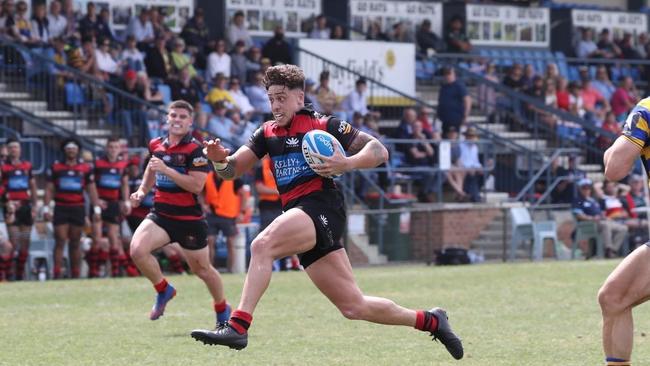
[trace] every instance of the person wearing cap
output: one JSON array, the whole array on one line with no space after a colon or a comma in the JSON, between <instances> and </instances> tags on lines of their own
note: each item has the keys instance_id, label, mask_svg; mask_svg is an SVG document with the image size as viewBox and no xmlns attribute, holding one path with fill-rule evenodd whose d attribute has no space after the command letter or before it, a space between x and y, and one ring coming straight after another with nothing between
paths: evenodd
<instances>
[{"instance_id":1,"label":"person wearing cap","mask_svg":"<svg viewBox=\"0 0 650 366\"><path fill-rule=\"evenodd\" d=\"M251 37L245 24L244 14L241 10L236 12L235 12L227 29L226 35L228 41L231 46L235 45L236 42L240 40L244 42L246 48L251 47L253 43Z\"/></svg>"},{"instance_id":2,"label":"person wearing cap","mask_svg":"<svg viewBox=\"0 0 650 366\"><path fill-rule=\"evenodd\" d=\"M479 148L477 142L479 138L478 130L474 127L470 125L464 133L465 139L460 145L460 164L465 171L463 183L463 190L466 194L469 200L473 202L481 202L480 191L484 181L484 176L483 165L480 160Z\"/></svg>"},{"instance_id":3,"label":"person wearing cap","mask_svg":"<svg viewBox=\"0 0 650 366\"><path fill-rule=\"evenodd\" d=\"M603 319L602 336L603 340L603 348L607 362L611 365L630 365L633 345L633 335L634 329L632 312L633 308L647 301L650 297L650 242L638 247L621 262L605 281L598 293L598 298ZM635 106L626 118L622 133L604 153L605 177L612 181L620 181L628 175L637 160L641 158L643 165L647 166L650 154L650 144L648 138L650 134L650 98L645 98ZM643 177L643 184L648 184L647 177Z\"/></svg>"},{"instance_id":4,"label":"person wearing cap","mask_svg":"<svg viewBox=\"0 0 650 366\"><path fill-rule=\"evenodd\" d=\"M55 279L62 278L63 260L63 252L67 244L69 252L69 271L66 275L70 278L76 278L80 277L81 259L80 241L82 232L86 222L84 190L89 194L93 215L99 218L102 210L99 201L93 173L92 165L79 159L80 153L80 143L74 139L65 139L61 145L61 150L64 154L64 161L55 161L47 172L47 185L44 198L44 206L42 210L45 221L52 221L54 226L55 242L53 275ZM51 215L51 205L54 201L54 214Z\"/></svg>"}]
</instances>

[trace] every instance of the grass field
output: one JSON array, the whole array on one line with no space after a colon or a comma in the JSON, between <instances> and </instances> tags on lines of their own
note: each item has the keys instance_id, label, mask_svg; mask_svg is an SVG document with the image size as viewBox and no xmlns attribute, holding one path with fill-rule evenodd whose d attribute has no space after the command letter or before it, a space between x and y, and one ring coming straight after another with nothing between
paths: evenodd
<instances>
[{"instance_id":1,"label":"grass field","mask_svg":"<svg viewBox=\"0 0 650 366\"><path fill-rule=\"evenodd\" d=\"M153 290L144 278L131 279L12 283L0 284L0 364L7 365L371 365L602 365L600 341L600 312L595 298L598 287L615 265L615 261L592 261L478 265L462 267L428 267L419 265L356 269L355 273L365 293L392 298L405 306L423 308L440 305L447 308L455 330L463 337L466 351L464 361L454 361L440 345L433 342L424 334L409 328L389 327L345 320L331 304L313 287L304 273L277 273L256 312L248 348L239 352L223 348L203 346L188 336L190 329L212 326L214 320L207 291L199 280L191 276L170 277L179 294L168 306L165 316L156 322L149 321L147 315L154 298ZM650 332L650 306L641 306L636 312L635 349L636 365L650 362L650 340L644 335ZM226 290L231 302L237 303L243 281L243 275L224 275Z\"/></svg>"}]
</instances>

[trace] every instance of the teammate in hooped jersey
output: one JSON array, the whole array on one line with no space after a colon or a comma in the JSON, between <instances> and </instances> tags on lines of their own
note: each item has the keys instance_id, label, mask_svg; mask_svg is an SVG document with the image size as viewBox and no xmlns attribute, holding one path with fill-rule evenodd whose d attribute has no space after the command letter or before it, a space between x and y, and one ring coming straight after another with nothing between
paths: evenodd
<instances>
[{"instance_id":1,"label":"teammate in hooped jersey","mask_svg":"<svg viewBox=\"0 0 650 366\"><path fill-rule=\"evenodd\" d=\"M86 217L84 192L86 190L91 200L94 216L99 219L101 212L91 164L84 162L79 159L80 144L74 139L68 139L63 141L61 148L65 156L64 161L55 161L47 173L47 187L45 192L43 214L46 221L52 220L55 234L54 269L53 273L55 278L60 278L63 264L63 253L67 241L70 261L70 270L69 277L78 278L80 274L81 255L80 240ZM53 199L55 204L54 215L50 215L50 204Z\"/></svg>"},{"instance_id":2,"label":"teammate in hooped jersey","mask_svg":"<svg viewBox=\"0 0 650 366\"><path fill-rule=\"evenodd\" d=\"M340 242L346 221L346 214L343 199L333 180L322 176L335 176L352 170L375 167L388 160L388 153L385 147L373 137L336 118L322 116L304 106L304 73L296 65L282 65L269 68L266 72L265 83L275 121L266 122L255 132L247 145L241 147L231 156L218 140L204 142L208 157L217 173L225 179L234 179L250 169L268 153L274 164L274 176L285 211L255 238L251 247L251 260L240 303L228 323L214 331L197 329L191 333L192 337L207 344L217 344L239 349L246 347L248 342L247 333L253 318L252 314L269 284L274 260L292 254L299 254L301 263L314 284L341 312L346 318L363 320L382 324L412 326L420 330L430 332L443 343L454 358L459 359L464 355L461 341L451 330L444 310L437 308L426 311L416 311L399 306L389 299L365 296L356 285L349 260ZM315 129L325 130L337 138L347 152L348 158L336 149L332 157L316 156L325 162L311 170L300 151L301 141L305 133Z\"/></svg>"},{"instance_id":3,"label":"teammate in hooped jersey","mask_svg":"<svg viewBox=\"0 0 650 366\"><path fill-rule=\"evenodd\" d=\"M8 230L9 242L13 244L13 248L18 254L15 260L15 280L23 280L25 265L29 253L30 235L36 211L37 189L35 180L32 174L32 165L29 161L21 159L21 144L16 138L9 138L6 143L8 154L7 158L1 165L2 186L4 186L5 212L5 220ZM11 267L11 257L0 258L5 266Z\"/></svg>"},{"instance_id":4,"label":"teammate in hooped jersey","mask_svg":"<svg viewBox=\"0 0 650 366\"><path fill-rule=\"evenodd\" d=\"M151 211L135 231L131 244L130 255L142 273L150 280L158 294L150 315L152 321L163 315L166 305L176 294L174 287L165 279L157 262L150 252L177 241L181 246L190 268L206 285L212 296L218 324L228 319L230 311L225 299L223 285L220 275L211 265L206 241L207 225L196 196L203 191L209 167L201 146L191 135L190 131L193 121L193 107L185 101L174 101L169 106L167 115L169 127L168 136L151 140L149 147L151 158L145 170L142 182L137 190L130 196L133 207L137 208L155 185L154 205Z\"/></svg>"}]
</instances>

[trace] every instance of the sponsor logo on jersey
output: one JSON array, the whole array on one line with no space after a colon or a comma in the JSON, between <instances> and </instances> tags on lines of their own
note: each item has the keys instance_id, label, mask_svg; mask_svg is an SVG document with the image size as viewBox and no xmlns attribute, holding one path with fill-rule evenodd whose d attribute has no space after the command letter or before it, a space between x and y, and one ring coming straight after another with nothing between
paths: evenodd
<instances>
[{"instance_id":1,"label":"sponsor logo on jersey","mask_svg":"<svg viewBox=\"0 0 650 366\"><path fill-rule=\"evenodd\" d=\"M344 121L340 121L339 127L338 128L338 132L341 134L347 134L351 132L352 127L348 122Z\"/></svg>"},{"instance_id":2,"label":"sponsor logo on jersey","mask_svg":"<svg viewBox=\"0 0 650 366\"><path fill-rule=\"evenodd\" d=\"M299 142L299 139L295 137L291 137L286 140L287 147L288 146L290 147L294 147L298 146Z\"/></svg>"}]
</instances>

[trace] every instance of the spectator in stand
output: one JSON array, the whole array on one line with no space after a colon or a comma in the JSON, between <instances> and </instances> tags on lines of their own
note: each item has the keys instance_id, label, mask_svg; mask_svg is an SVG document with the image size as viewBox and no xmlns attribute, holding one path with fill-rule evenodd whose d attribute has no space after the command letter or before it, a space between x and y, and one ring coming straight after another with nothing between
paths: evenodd
<instances>
[{"instance_id":1,"label":"spectator in stand","mask_svg":"<svg viewBox=\"0 0 650 366\"><path fill-rule=\"evenodd\" d=\"M316 90L317 100L318 103L321 108L321 112L327 115L333 115L338 106L337 97L335 93L329 86L329 79L330 75L329 71L325 70L320 73L320 84Z\"/></svg>"},{"instance_id":2,"label":"spectator in stand","mask_svg":"<svg viewBox=\"0 0 650 366\"><path fill-rule=\"evenodd\" d=\"M174 43L174 48L171 54L171 62L175 70L179 71L183 69L187 69L191 78L195 78L199 79L199 76L193 64L193 57L185 55L185 43L182 38L177 38Z\"/></svg>"},{"instance_id":3,"label":"spectator in stand","mask_svg":"<svg viewBox=\"0 0 650 366\"><path fill-rule=\"evenodd\" d=\"M637 44L635 47L636 52L639 54L640 58L644 59L646 58L648 53L647 52L646 47L648 44L648 38L647 33L643 32L638 35Z\"/></svg>"},{"instance_id":4,"label":"spectator in stand","mask_svg":"<svg viewBox=\"0 0 650 366\"><path fill-rule=\"evenodd\" d=\"M244 41L246 49L253 45L252 39L245 24L244 13L241 11L237 11L233 16L229 25L226 33L228 42L231 46L240 40Z\"/></svg>"},{"instance_id":5,"label":"spectator in stand","mask_svg":"<svg viewBox=\"0 0 650 366\"><path fill-rule=\"evenodd\" d=\"M434 163L435 149L428 140L432 137L424 131L420 121L415 120L412 125L412 134L408 138L417 141L405 146L406 150L406 161L410 166L417 167L433 167ZM431 202L433 201L431 196L434 192L435 173L428 171L414 173L419 186L418 200L422 202Z\"/></svg>"},{"instance_id":6,"label":"spectator in stand","mask_svg":"<svg viewBox=\"0 0 650 366\"><path fill-rule=\"evenodd\" d=\"M523 78L523 69L521 65L522 64L514 63L511 67L508 74L504 77L503 81L503 85L508 87L518 92L525 92L525 84Z\"/></svg>"},{"instance_id":7,"label":"spectator in stand","mask_svg":"<svg viewBox=\"0 0 650 366\"><path fill-rule=\"evenodd\" d=\"M137 47L136 41L134 36L130 35L131 36L127 36L126 42L126 46L121 53L119 60L122 65L128 69L133 70L139 73L148 74L145 65L144 56L140 50Z\"/></svg>"},{"instance_id":8,"label":"spectator in stand","mask_svg":"<svg viewBox=\"0 0 650 366\"><path fill-rule=\"evenodd\" d=\"M598 128L601 124L605 117L605 113L610 110L609 102L603 97L597 89L593 88L589 79L583 79L580 92L583 102L583 106L587 114L586 119L590 120L595 123Z\"/></svg>"},{"instance_id":9,"label":"spectator in stand","mask_svg":"<svg viewBox=\"0 0 650 366\"><path fill-rule=\"evenodd\" d=\"M464 190L464 183L465 173L462 169L463 167L460 159L461 153L458 131L452 127L447 131L446 140L450 142L450 160L451 166L450 170L445 173L447 183L451 186L454 191L455 196L455 200L461 202L468 201L469 198Z\"/></svg>"},{"instance_id":10,"label":"spectator in stand","mask_svg":"<svg viewBox=\"0 0 650 366\"><path fill-rule=\"evenodd\" d=\"M572 203L577 196L577 189L575 183L581 179L586 177L586 173L578 168L580 156L574 155L569 155L568 160L568 168L565 168L559 165L559 161L554 162L555 166L554 178L565 177L558 184L551 194L552 203Z\"/></svg>"},{"instance_id":11,"label":"spectator in stand","mask_svg":"<svg viewBox=\"0 0 650 366\"><path fill-rule=\"evenodd\" d=\"M523 69L523 74L521 78L522 82L524 86L524 92L532 87L533 87L534 80L536 76L537 76L534 68L532 64L526 64Z\"/></svg>"},{"instance_id":12,"label":"spectator in stand","mask_svg":"<svg viewBox=\"0 0 650 366\"><path fill-rule=\"evenodd\" d=\"M218 73L222 73L225 77L229 78L231 71L231 59L230 55L226 51L226 44L224 40L218 40L215 44L215 46L213 50L208 56L206 68L206 78L211 79Z\"/></svg>"},{"instance_id":13,"label":"spectator in stand","mask_svg":"<svg viewBox=\"0 0 650 366\"><path fill-rule=\"evenodd\" d=\"M108 39L112 42L116 40L115 34L111 28L110 16L109 9L107 7L100 9L99 18L97 38L103 38Z\"/></svg>"},{"instance_id":14,"label":"spectator in stand","mask_svg":"<svg viewBox=\"0 0 650 366\"><path fill-rule=\"evenodd\" d=\"M413 126L417 118L417 113L412 107L408 107L403 110L403 115L402 119L400 123L394 132L394 138L399 139L409 139L413 134ZM408 145L401 143L397 143L395 149L395 150L404 154L408 154Z\"/></svg>"},{"instance_id":15,"label":"spectator in stand","mask_svg":"<svg viewBox=\"0 0 650 366\"><path fill-rule=\"evenodd\" d=\"M411 35L402 22L398 22L393 25L392 30L389 35L389 40L395 42L412 43L413 41Z\"/></svg>"},{"instance_id":16,"label":"spectator in stand","mask_svg":"<svg viewBox=\"0 0 650 366\"><path fill-rule=\"evenodd\" d=\"M582 99L581 92L580 83L575 81L569 83L568 89L569 95L569 102L570 106L569 108L569 112L581 118L583 118L586 112L584 108L584 100Z\"/></svg>"},{"instance_id":17,"label":"spectator in stand","mask_svg":"<svg viewBox=\"0 0 650 366\"><path fill-rule=\"evenodd\" d=\"M212 105L218 101L225 101L227 108L233 108L235 104L235 101L230 93L226 88L227 79L223 73L217 73L213 80L213 87L206 96L205 99L206 102Z\"/></svg>"},{"instance_id":18,"label":"spectator in stand","mask_svg":"<svg viewBox=\"0 0 650 366\"><path fill-rule=\"evenodd\" d=\"M483 165L480 160L479 155L479 148L477 142L479 138L478 132L475 127L471 126L467 128L465 134L465 140L460 145L460 163L465 170L463 185L463 191L467 194L468 198L471 202L481 202L480 191L484 181Z\"/></svg>"},{"instance_id":19,"label":"spectator in stand","mask_svg":"<svg viewBox=\"0 0 650 366\"><path fill-rule=\"evenodd\" d=\"M250 83L254 82L254 78L256 73L260 71L262 66L261 63L262 58L261 51L259 47L254 46L249 49L247 55L246 70L247 74L245 80Z\"/></svg>"},{"instance_id":20,"label":"spectator in stand","mask_svg":"<svg viewBox=\"0 0 650 366\"><path fill-rule=\"evenodd\" d=\"M547 63L546 68L544 76L545 80L550 80L554 83L557 83L557 80L561 77L559 73L559 70L556 63Z\"/></svg>"},{"instance_id":21,"label":"spectator in stand","mask_svg":"<svg viewBox=\"0 0 650 366\"><path fill-rule=\"evenodd\" d=\"M16 38L13 27L15 23L14 17L15 13L15 5L13 0L2 0L2 7L0 13L0 34L5 35L12 38Z\"/></svg>"},{"instance_id":22,"label":"spectator in stand","mask_svg":"<svg viewBox=\"0 0 650 366\"><path fill-rule=\"evenodd\" d=\"M226 104L222 99L212 104L212 113L209 117L206 129L207 129L209 133L221 139L221 144L230 149L237 148L233 143L236 127L231 119L227 115L228 110L227 109Z\"/></svg>"},{"instance_id":23,"label":"spectator in stand","mask_svg":"<svg viewBox=\"0 0 650 366\"><path fill-rule=\"evenodd\" d=\"M127 28L126 35L133 35L138 43L138 47L142 49L144 48L155 40L155 36L152 24L150 20L149 10L143 7L139 13L138 17L133 17L129 23Z\"/></svg>"},{"instance_id":24,"label":"spectator in stand","mask_svg":"<svg viewBox=\"0 0 650 366\"><path fill-rule=\"evenodd\" d=\"M487 84L481 83L478 87L478 103L479 109L485 113L489 116L493 113L496 107L497 98L495 89ZM497 74L496 65L490 62L486 67L484 75L483 74L484 78L494 83L499 83L499 79Z\"/></svg>"},{"instance_id":25,"label":"spectator in stand","mask_svg":"<svg viewBox=\"0 0 650 366\"><path fill-rule=\"evenodd\" d=\"M389 39L387 35L383 32L382 31L380 23L376 21L372 21L369 26L366 38L368 40L388 41Z\"/></svg>"},{"instance_id":26,"label":"spectator in stand","mask_svg":"<svg viewBox=\"0 0 650 366\"><path fill-rule=\"evenodd\" d=\"M33 31L33 35L36 43L43 44L49 43L51 36L49 28L49 21L46 15L46 5L42 3L35 6L31 23L31 27Z\"/></svg>"},{"instance_id":27,"label":"spectator in stand","mask_svg":"<svg viewBox=\"0 0 650 366\"><path fill-rule=\"evenodd\" d=\"M79 31L82 37L88 36L91 37L97 37L99 34L99 17L97 16L96 5L94 2L88 2L86 6L86 14L79 22Z\"/></svg>"},{"instance_id":28,"label":"spectator in stand","mask_svg":"<svg viewBox=\"0 0 650 366\"><path fill-rule=\"evenodd\" d=\"M79 13L75 11L74 6L74 0L63 0L62 5L63 11L62 9L62 14L66 19L66 23L67 27L64 33L64 36L70 36L75 34L78 30L79 21L80 21L79 17Z\"/></svg>"},{"instance_id":29,"label":"spectator in stand","mask_svg":"<svg viewBox=\"0 0 650 366\"><path fill-rule=\"evenodd\" d=\"M598 202L592 197L593 185L592 181L587 178L583 178L578 183L579 191L579 195L573 202L573 213L578 221L589 221L596 222L598 227L599 232L604 241L607 259L615 256L622 244L628 231L627 226L606 218L602 211Z\"/></svg>"},{"instance_id":30,"label":"spectator in stand","mask_svg":"<svg viewBox=\"0 0 650 366\"><path fill-rule=\"evenodd\" d=\"M115 82L115 79L121 77L121 68L125 63L119 64L112 56L110 48L111 48L111 44L109 39L99 39L99 47L95 51L95 57L97 61L97 67L100 73L102 80L110 82Z\"/></svg>"},{"instance_id":31,"label":"spectator in stand","mask_svg":"<svg viewBox=\"0 0 650 366\"><path fill-rule=\"evenodd\" d=\"M582 58L598 58L603 57L603 51L599 50L596 44L593 39L593 34L591 28L583 28L581 34L582 32L582 38L578 43L575 52L577 57Z\"/></svg>"},{"instance_id":32,"label":"spectator in stand","mask_svg":"<svg viewBox=\"0 0 650 366\"><path fill-rule=\"evenodd\" d=\"M158 35L156 39L154 47L147 48L146 52L146 56L144 60L146 70L150 78L155 79L161 82L166 80L171 76L172 68L171 57L165 45L166 41L166 37L163 35ZM182 98L172 98L178 100Z\"/></svg>"},{"instance_id":33,"label":"spectator in stand","mask_svg":"<svg viewBox=\"0 0 650 366\"><path fill-rule=\"evenodd\" d=\"M305 81L305 89L304 96L305 106L310 105L314 111L320 111L320 106L318 105L316 91L316 83L313 79L307 78Z\"/></svg>"},{"instance_id":34,"label":"spectator in stand","mask_svg":"<svg viewBox=\"0 0 650 366\"><path fill-rule=\"evenodd\" d=\"M177 79L173 79L169 81L169 85L171 92L172 100L183 100L193 105L200 101L199 91L201 87L197 85L197 80L191 78L188 68L185 68L180 71Z\"/></svg>"},{"instance_id":35,"label":"spectator in stand","mask_svg":"<svg viewBox=\"0 0 650 366\"><path fill-rule=\"evenodd\" d=\"M610 81L607 69L604 65L599 65L596 72L595 79L591 82L591 86L599 92L603 97L609 101L614 93L616 88L612 82Z\"/></svg>"},{"instance_id":36,"label":"spectator in stand","mask_svg":"<svg viewBox=\"0 0 650 366\"><path fill-rule=\"evenodd\" d=\"M544 92L543 99L545 105L551 108L558 108L557 98L556 83L552 80L548 79L544 81ZM553 114L547 113L543 113L541 116L543 122L547 124L554 130L557 122L557 118Z\"/></svg>"},{"instance_id":37,"label":"spectator in stand","mask_svg":"<svg viewBox=\"0 0 650 366\"><path fill-rule=\"evenodd\" d=\"M472 46L463 29L463 21L461 16L457 15L452 17L449 23L448 31L445 38L447 52L452 53L468 53L472 50Z\"/></svg>"},{"instance_id":38,"label":"spectator in stand","mask_svg":"<svg viewBox=\"0 0 650 366\"><path fill-rule=\"evenodd\" d=\"M371 114L369 114L363 117L363 123L360 130L380 140L384 140L384 136L380 133L377 118ZM382 185L382 187L386 185Z\"/></svg>"},{"instance_id":39,"label":"spectator in stand","mask_svg":"<svg viewBox=\"0 0 650 366\"><path fill-rule=\"evenodd\" d=\"M193 17L187 21L182 30L180 36L185 42L190 53L197 55L197 59L204 57L204 53L208 44L209 38L209 31L205 19L203 8L196 8Z\"/></svg>"},{"instance_id":40,"label":"spectator in stand","mask_svg":"<svg viewBox=\"0 0 650 366\"><path fill-rule=\"evenodd\" d=\"M557 92L556 90L556 95L557 107L562 110L569 111L570 107L570 95L568 91L568 82L566 78L560 77L557 81L556 86Z\"/></svg>"},{"instance_id":41,"label":"spectator in stand","mask_svg":"<svg viewBox=\"0 0 650 366\"><path fill-rule=\"evenodd\" d=\"M274 33L274 37L268 40L265 44L262 50L262 55L265 57L270 59L272 65L285 64L292 64L291 50L290 46L284 38L284 28L281 26L276 26Z\"/></svg>"},{"instance_id":42,"label":"spectator in stand","mask_svg":"<svg viewBox=\"0 0 650 366\"><path fill-rule=\"evenodd\" d=\"M601 128L606 131L610 132L616 136L616 137L622 133L622 129L619 123L616 119L615 114L611 111L607 111ZM615 137L613 138L602 135L597 138L597 146L603 150L603 151L612 145L614 141Z\"/></svg>"},{"instance_id":43,"label":"spectator in stand","mask_svg":"<svg viewBox=\"0 0 650 366\"><path fill-rule=\"evenodd\" d=\"M530 87L525 90L525 94L541 102L545 100L544 84L544 80L540 76L536 76L532 79ZM526 103L526 107L529 115L532 117L537 113L542 119L542 116L545 116L545 113L538 108L531 104Z\"/></svg>"},{"instance_id":44,"label":"spectator in stand","mask_svg":"<svg viewBox=\"0 0 650 366\"><path fill-rule=\"evenodd\" d=\"M599 57L610 59L617 58L621 56L622 52L615 42L611 42L609 29L605 28L601 32L599 36L599 40L597 46L601 53L600 53Z\"/></svg>"},{"instance_id":45,"label":"spectator in stand","mask_svg":"<svg viewBox=\"0 0 650 366\"><path fill-rule=\"evenodd\" d=\"M442 69L443 83L440 88L438 99L438 118L442 123L442 131L445 135L451 126L455 127L459 132L462 126L466 125L471 109L472 103L472 99L465 86L461 81L457 80L455 70L451 67L446 67Z\"/></svg>"},{"instance_id":46,"label":"spectator in stand","mask_svg":"<svg viewBox=\"0 0 650 366\"><path fill-rule=\"evenodd\" d=\"M258 72L254 75L252 84L245 88L245 91L254 109L253 115L251 116L251 120L258 122L262 122L272 118L271 107L267 92L263 82L264 78L263 73Z\"/></svg>"},{"instance_id":47,"label":"spectator in stand","mask_svg":"<svg viewBox=\"0 0 650 366\"><path fill-rule=\"evenodd\" d=\"M13 19L14 21L14 29L13 34L15 34L20 42L29 44L33 44L38 41L32 28L32 24L28 17L27 12L27 3L24 1L19 1L16 5L16 12Z\"/></svg>"},{"instance_id":48,"label":"spectator in stand","mask_svg":"<svg viewBox=\"0 0 650 366\"><path fill-rule=\"evenodd\" d=\"M622 40L620 44L621 54L622 58L627 59L640 59L644 57L640 54L637 50L633 43L632 34L626 32L624 35Z\"/></svg>"},{"instance_id":49,"label":"spectator in stand","mask_svg":"<svg viewBox=\"0 0 650 366\"><path fill-rule=\"evenodd\" d=\"M169 27L164 23L166 23L165 18L165 13L161 12L159 7L154 7L150 9L150 20L152 24L155 38L160 35L170 36L172 32ZM182 255L181 247L178 245L175 246L177 252Z\"/></svg>"},{"instance_id":50,"label":"spectator in stand","mask_svg":"<svg viewBox=\"0 0 650 366\"><path fill-rule=\"evenodd\" d=\"M628 213L629 218L628 222L630 241L630 249L633 250L639 245L648 241L648 231L647 212L642 210L646 208L646 197L643 186L643 180L642 175L632 174L628 180L630 187L629 191L620 198L624 207Z\"/></svg>"},{"instance_id":51,"label":"spectator in stand","mask_svg":"<svg viewBox=\"0 0 650 366\"><path fill-rule=\"evenodd\" d=\"M444 50L444 43L442 39L436 34L432 30L432 25L430 19L425 19L421 24L416 33L416 40L419 51L423 54L429 55L429 56L440 52Z\"/></svg>"},{"instance_id":52,"label":"spectator in stand","mask_svg":"<svg viewBox=\"0 0 650 366\"><path fill-rule=\"evenodd\" d=\"M331 34L330 39L335 40L342 40L346 39L344 29L341 25L337 24L333 26Z\"/></svg>"},{"instance_id":53,"label":"spectator in stand","mask_svg":"<svg viewBox=\"0 0 650 366\"><path fill-rule=\"evenodd\" d=\"M245 119L249 119L253 113L254 109L245 93L241 90L241 82L239 78L235 77L230 79L229 87L228 91L232 97L234 101L234 105L238 112L244 115Z\"/></svg>"},{"instance_id":54,"label":"spectator in stand","mask_svg":"<svg viewBox=\"0 0 650 366\"><path fill-rule=\"evenodd\" d=\"M312 29L309 33L309 38L316 39L330 39L331 33L331 29L327 25L327 18L323 14L317 16Z\"/></svg>"},{"instance_id":55,"label":"spectator in stand","mask_svg":"<svg viewBox=\"0 0 650 366\"><path fill-rule=\"evenodd\" d=\"M636 90L633 79L628 76L621 78L618 87L612 96L611 105L612 110L616 116L616 119L620 122L624 121L629 111L635 106L639 99L637 90Z\"/></svg>"},{"instance_id":56,"label":"spectator in stand","mask_svg":"<svg viewBox=\"0 0 650 366\"><path fill-rule=\"evenodd\" d=\"M245 83L248 79L247 80L248 66L248 59L246 55L245 43L242 41L237 41L232 52L230 56L231 60L231 66L230 75L236 77L240 80Z\"/></svg>"},{"instance_id":57,"label":"spectator in stand","mask_svg":"<svg viewBox=\"0 0 650 366\"><path fill-rule=\"evenodd\" d=\"M342 109L346 115L346 119L351 120L353 113L357 112L364 116L369 113L367 105L368 92L367 91L367 82L365 78L362 77L356 80L355 89L342 101L341 106Z\"/></svg>"},{"instance_id":58,"label":"spectator in stand","mask_svg":"<svg viewBox=\"0 0 650 366\"><path fill-rule=\"evenodd\" d=\"M84 38L82 41L81 48L72 51L73 55L69 59L71 66L75 68L84 73L99 77L101 76L98 67L97 63L95 46L92 38Z\"/></svg>"},{"instance_id":59,"label":"spectator in stand","mask_svg":"<svg viewBox=\"0 0 650 366\"><path fill-rule=\"evenodd\" d=\"M434 138L439 139L440 137L438 132L436 128L432 125L432 121L429 117L433 115L433 110L429 107L422 105L417 106L417 120L420 121L425 132L429 134Z\"/></svg>"}]
</instances>

